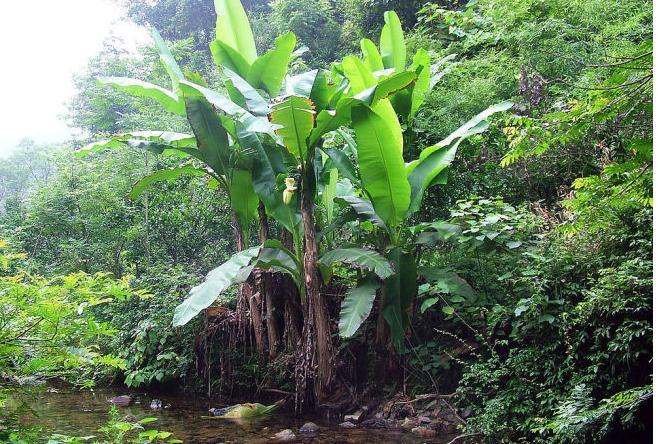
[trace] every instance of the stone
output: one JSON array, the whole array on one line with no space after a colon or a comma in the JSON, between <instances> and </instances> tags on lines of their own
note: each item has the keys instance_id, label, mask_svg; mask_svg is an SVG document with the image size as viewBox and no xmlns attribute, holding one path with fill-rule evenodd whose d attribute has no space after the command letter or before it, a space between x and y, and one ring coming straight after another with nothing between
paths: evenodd
<instances>
[{"instance_id":1,"label":"stone","mask_svg":"<svg viewBox=\"0 0 658 444\"><path fill-rule=\"evenodd\" d=\"M432 419L427 416L419 416L417 419L420 424L430 424L432 421Z\"/></svg>"},{"instance_id":2,"label":"stone","mask_svg":"<svg viewBox=\"0 0 658 444\"><path fill-rule=\"evenodd\" d=\"M401 425L402 428L408 431L418 426L418 425L417 421L412 418L408 417L406 418L405 418Z\"/></svg>"},{"instance_id":3,"label":"stone","mask_svg":"<svg viewBox=\"0 0 658 444\"><path fill-rule=\"evenodd\" d=\"M426 426L419 426L412 429L411 428L411 432L416 435L424 438L428 438L433 437L437 434L435 430Z\"/></svg>"},{"instance_id":4,"label":"stone","mask_svg":"<svg viewBox=\"0 0 658 444\"><path fill-rule=\"evenodd\" d=\"M349 429L355 428L356 426L355 424L349 421L346 421L339 424L339 427Z\"/></svg>"},{"instance_id":5,"label":"stone","mask_svg":"<svg viewBox=\"0 0 658 444\"><path fill-rule=\"evenodd\" d=\"M119 395L121 396L116 396L108 400L109 403L119 406L126 406L130 405L133 401L132 397L128 395Z\"/></svg>"},{"instance_id":6,"label":"stone","mask_svg":"<svg viewBox=\"0 0 658 444\"><path fill-rule=\"evenodd\" d=\"M150 405L150 409L155 410L157 410L162 409L163 405L162 401L158 399L152 399Z\"/></svg>"},{"instance_id":7,"label":"stone","mask_svg":"<svg viewBox=\"0 0 658 444\"><path fill-rule=\"evenodd\" d=\"M296 436L294 433L291 429L286 429L279 432L272 436L272 439L281 442L286 442L295 440Z\"/></svg>"},{"instance_id":8,"label":"stone","mask_svg":"<svg viewBox=\"0 0 658 444\"><path fill-rule=\"evenodd\" d=\"M363 427L371 429L383 429L388 428L388 423L385 419L381 418L373 418L363 421L361 424Z\"/></svg>"},{"instance_id":9,"label":"stone","mask_svg":"<svg viewBox=\"0 0 658 444\"><path fill-rule=\"evenodd\" d=\"M133 416L135 415L128 414L121 418L120 421L125 422L133 423L137 423L138 421L137 417Z\"/></svg>"},{"instance_id":10,"label":"stone","mask_svg":"<svg viewBox=\"0 0 658 444\"><path fill-rule=\"evenodd\" d=\"M365 414L366 413L362 410L357 410L357 411L349 415L345 415L344 417L344 421L349 421L354 423L358 423L359 422L364 418Z\"/></svg>"},{"instance_id":11,"label":"stone","mask_svg":"<svg viewBox=\"0 0 658 444\"><path fill-rule=\"evenodd\" d=\"M319 426L312 422L305 422L299 430L300 433L310 434L314 434L319 432L320 428Z\"/></svg>"}]
</instances>

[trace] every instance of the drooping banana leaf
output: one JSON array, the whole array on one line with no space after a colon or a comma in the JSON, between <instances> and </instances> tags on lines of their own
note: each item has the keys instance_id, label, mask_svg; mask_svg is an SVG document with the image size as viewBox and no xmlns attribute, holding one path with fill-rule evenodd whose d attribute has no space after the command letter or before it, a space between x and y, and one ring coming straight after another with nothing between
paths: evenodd
<instances>
[{"instance_id":1,"label":"drooping banana leaf","mask_svg":"<svg viewBox=\"0 0 658 444\"><path fill-rule=\"evenodd\" d=\"M180 81L180 87L185 97L203 97L210 103L232 118L242 123L246 130L254 132L273 134L273 126L266 117L257 117L255 116L226 97L211 89L186 81Z\"/></svg>"},{"instance_id":2,"label":"drooping banana leaf","mask_svg":"<svg viewBox=\"0 0 658 444\"><path fill-rule=\"evenodd\" d=\"M302 271L302 266L293 253L283 246L280 241L268 239L265 242L254 264L254 267L287 274L290 275L298 287L303 286Z\"/></svg>"},{"instance_id":3,"label":"drooping banana leaf","mask_svg":"<svg viewBox=\"0 0 658 444\"><path fill-rule=\"evenodd\" d=\"M358 148L358 163L363 185L369 196L377 214L390 228L399 224L404 219L410 204L410 185L406 178L406 174L401 147L392 133L392 129L381 116L366 106L353 107L352 120L355 131Z\"/></svg>"},{"instance_id":4,"label":"drooping banana leaf","mask_svg":"<svg viewBox=\"0 0 658 444\"><path fill-rule=\"evenodd\" d=\"M268 406L258 403L245 403L228 407L224 409L220 409L215 412L215 416L202 416L202 418L209 419L249 419L264 416L273 413L279 407L280 403L276 403Z\"/></svg>"},{"instance_id":5,"label":"drooping banana leaf","mask_svg":"<svg viewBox=\"0 0 658 444\"><path fill-rule=\"evenodd\" d=\"M365 320L366 320L370 313L378 290L381 286L381 283L375 279L366 279L355 287L347 291L341 305L339 320L339 335L344 338L352 337Z\"/></svg>"},{"instance_id":6,"label":"drooping banana leaf","mask_svg":"<svg viewBox=\"0 0 658 444\"><path fill-rule=\"evenodd\" d=\"M212 107L205 99L196 97L186 98L186 108L188 120L197 140L197 145L199 150L202 154L205 161L215 172L218 176L230 177L231 167L230 163L231 159L228 135L221 123L219 117Z\"/></svg>"},{"instance_id":7,"label":"drooping banana leaf","mask_svg":"<svg viewBox=\"0 0 658 444\"><path fill-rule=\"evenodd\" d=\"M218 40L214 40L209 45L214 63L221 68L227 68L245 78L246 78L251 68L251 66L244 58L241 54L225 42Z\"/></svg>"},{"instance_id":8,"label":"drooping banana leaf","mask_svg":"<svg viewBox=\"0 0 658 444\"><path fill-rule=\"evenodd\" d=\"M334 263L339 262L355 266L359 268L373 272L383 280L394 274L394 271L387 259L376 251L363 248L343 248L331 250L322 255L318 262L326 266L330 266Z\"/></svg>"},{"instance_id":9,"label":"drooping banana leaf","mask_svg":"<svg viewBox=\"0 0 658 444\"><path fill-rule=\"evenodd\" d=\"M98 77L98 83L102 85L106 85L115 87L133 96L153 99L159 103L167 111L181 115L185 115L185 106L183 100L180 99L178 95L157 85L136 79L121 77Z\"/></svg>"},{"instance_id":10,"label":"drooping banana leaf","mask_svg":"<svg viewBox=\"0 0 658 444\"><path fill-rule=\"evenodd\" d=\"M372 203L366 200L353 195L342 195L335 198L345 202L352 208L361 220L367 220L371 222L375 225L381 228L386 228L386 225L382 219L378 216L373 207Z\"/></svg>"},{"instance_id":11,"label":"drooping banana leaf","mask_svg":"<svg viewBox=\"0 0 658 444\"><path fill-rule=\"evenodd\" d=\"M230 98L236 103L238 103L256 116L266 116L269 111L269 107L268 103L260 94L257 90L239 75L230 69L224 68L223 72L227 78L225 85Z\"/></svg>"},{"instance_id":12,"label":"drooping banana leaf","mask_svg":"<svg viewBox=\"0 0 658 444\"><path fill-rule=\"evenodd\" d=\"M293 163L292 156L273 142L264 147L259 137L254 133L246 130L243 126L238 124L236 128L239 142L244 147L255 151L252 169L254 190L263 203L268 214L273 217L286 229L292 234L300 229L301 216L298 205L287 205L283 202L282 195L273 191L277 189L277 176L289 172L289 163ZM286 155L290 157L291 162L286 162Z\"/></svg>"},{"instance_id":13,"label":"drooping banana leaf","mask_svg":"<svg viewBox=\"0 0 658 444\"><path fill-rule=\"evenodd\" d=\"M194 167L190 165L187 165L175 168L159 170L140 179L133 185L131 190L128 195L128 199L135 200L147 189L154 183L162 181L172 181L182 176L189 175L201 176L209 173L205 170Z\"/></svg>"},{"instance_id":14,"label":"drooping banana leaf","mask_svg":"<svg viewBox=\"0 0 658 444\"><path fill-rule=\"evenodd\" d=\"M192 289L187 299L177 306L174 313L173 322L173 326L181 326L186 324L203 310L210 306L219 296L222 293L232 285L244 282L248 279L253 267L251 264L252 260L260 253L261 245L236 253L228 261L211 271L203 282Z\"/></svg>"}]
</instances>

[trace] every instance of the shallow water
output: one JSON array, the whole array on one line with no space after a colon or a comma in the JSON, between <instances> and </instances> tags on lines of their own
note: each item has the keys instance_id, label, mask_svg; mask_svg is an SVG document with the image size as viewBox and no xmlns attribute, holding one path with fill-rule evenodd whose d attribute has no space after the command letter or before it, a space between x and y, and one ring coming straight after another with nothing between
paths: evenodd
<instances>
[{"instance_id":1,"label":"shallow water","mask_svg":"<svg viewBox=\"0 0 658 444\"><path fill-rule=\"evenodd\" d=\"M374 441L378 444L389 443L446 443L452 437L419 438L407 432L354 429L344 429L315 417L297 418L284 413L258 419L238 422L226 420L215 420L200 418L208 413L209 404L206 399L185 395L145 394L110 388L98 388L93 391L81 391L60 387L41 390L38 396L28 402L35 413L25 418L26 422L43 428L42 436L48 436L52 433L84 436L97 434L97 429L106 422L110 405L107 400L118 395L133 394L137 400L128 407L118 407L121 415L133 415L139 419L146 417L157 417L158 421L147 425L151 428L170 432L187 443L260 443L271 442L268 438L282 430L290 428L297 434L297 442L312 443L365 443ZM297 430L305 421L312 421L320 426L320 433L313 437L301 437ZM151 400L156 398L162 400L166 409L152 411L149 407Z\"/></svg>"}]
</instances>

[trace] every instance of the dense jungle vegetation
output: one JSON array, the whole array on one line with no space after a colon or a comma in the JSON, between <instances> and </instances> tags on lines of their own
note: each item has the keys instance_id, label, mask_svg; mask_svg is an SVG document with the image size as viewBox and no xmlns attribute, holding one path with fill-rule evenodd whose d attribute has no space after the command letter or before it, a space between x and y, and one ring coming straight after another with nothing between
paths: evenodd
<instances>
[{"instance_id":1,"label":"dense jungle vegetation","mask_svg":"<svg viewBox=\"0 0 658 444\"><path fill-rule=\"evenodd\" d=\"M287 393L287 408L299 413L322 411L341 416L365 406L389 420L404 420L414 402L432 401L448 408L452 416L434 418L462 442L535 442L580 443L647 442L651 439L652 370L653 109L652 8L651 1L565 0L242 0L126 0L129 18L152 29L154 43L131 55L111 40L76 78L76 93L69 103L68 122L89 136L57 146L40 146L26 139L0 166L0 401L0 442L34 442L20 430L21 411L8 402L12 388L36 380L60 379L84 389L98 384L176 389L224 400L275 400ZM155 431L129 442L156 442L170 437Z\"/></svg>"}]
</instances>

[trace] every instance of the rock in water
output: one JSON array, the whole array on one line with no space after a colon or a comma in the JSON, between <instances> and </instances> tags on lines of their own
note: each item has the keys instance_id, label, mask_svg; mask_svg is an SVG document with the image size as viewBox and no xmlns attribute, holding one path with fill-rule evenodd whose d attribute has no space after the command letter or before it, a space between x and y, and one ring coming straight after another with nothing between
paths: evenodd
<instances>
[{"instance_id":1,"label":"rock in water","mask_svg":"<svg viewBox=\"0 0 658 444\"><path fill-rule=\"evenodd\" d=\"M428 438L436 436L436 431L426 426L421 426L411 429L412 433L421 437Z\"/></svg>"},{"instance_id":2,"label":"rock in water","mask_svg":"<svg viewBox=\"0 0 658 444\"><path fill-rule=\"evenodd\" d=\"M418 426L418 422L412 418L408 417L406 418L405 418L401 425L402 428L408 431L409 431Z\"/></svg>"},{"instance_id":3,"label":"rock in water","mask_svg":"<svg viewBox=\"0 0 658 444\"><path fill-rule=\"evenodd\" d=\"M339 424L339 427L348 429L355 428L356 426L355 424L349 421L346 421Z\"/></svg>"},{"instance_id":4,"label":"rock in water","mask_svg":"<svg viewBox=\"0 0 658 444\"><path fill-rule=\"evenodd\" d=\"M314 434L319 432L320 428L319 426L312 422L306 422L299 430L300 433L310 434Z\"/></svg>"},{"instance_id":5,"label":"rock in water","mask_svg":"<svg viewBox=\"0 0 658 444\"><path fill-rule=\"evenodd\" d=\"M109 403L119 406L127 406L131 404L133 400L131 396L127 395L119 395L121 396L116 396L108 400Z\"/></svg>"},{"instance_id":6,"label":"rock in water","mask_svg":"<svg viewBox=\"0 0 658 444\"><path fill-rule=\"evenodd\" d=\"M357 423L361 421L365 415L365 412L362 410L357 410L357 411L349 415L345 415L344 417L344 421L348 421L353 423Z\"/></svg>"},{"instance_id":7,"label":"rock in water","mask_svg":"<svg viewBox=\"0 0 658 444\"><path fill-rule=\"evenodd\" d=\"M150 404L150 409L155 410L163 409L162 408L162 401L158 399L153 399Z\"/></svg>"},{"instance_id":8,"label":"rock in water","mask_svg":"<svg viewBox=\"0 0 658 444\"><path fill-rule=\"evenodd\" d=\"M285 429L275 434L271 439L281 442L285 442L292 441L297 437L291 429Z\"/></svg>"}]
</instances>

